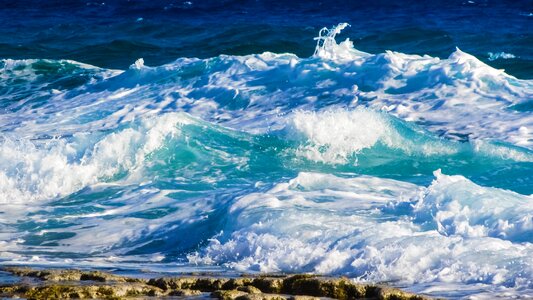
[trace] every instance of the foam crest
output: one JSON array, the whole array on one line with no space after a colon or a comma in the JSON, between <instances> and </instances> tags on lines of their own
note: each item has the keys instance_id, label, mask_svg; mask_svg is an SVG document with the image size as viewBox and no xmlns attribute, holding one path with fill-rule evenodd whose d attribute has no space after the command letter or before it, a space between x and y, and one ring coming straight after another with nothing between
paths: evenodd
<instances>
[{"instance_id":1,"label":"foam crest","mask_svg":"<svg viewBox=\"0 0 533 300\"><path fill-rule=\"evenodd\" d=\"M487 65L458 49L446 59L387 51L380 54L361 54L348 41L337 44L334 38L345 25L323 31L318 39L316 54L310 58L300 58L291 54L266 53L243 56L222 56L206 59L193 59L181 58L172 63L157 67L146 67L140 60L125 72L106 70L93 71L100 75L84 75L88 81L68 92L50 90L51 77L43 81L43 90L28 90L20 96L39 98L39 105L27 107L23 113L6 114L0 126L26 134L45 130L63 135L81 130L87 131L116 128L122 121L138 118L144 115L178 111L184 111L204 120L253 133L263 133L284 128L293 110L317 111L329 107L349 107L364 106L384 111L406 121L414 122L428 130L451 139L466 140L499 140L530 149L533 138L533 116L527 112L518 112L512 108L529 101L532 95L533 85L530 80L519 80ZM40 130L35 127L36 122L40 124Z\"/></svg>"},{"instance_id":2,"label":"foam crest","mask_svg":"<svg viewBox=\"0 0 533 300\"><path fill-rule=\"evenodd\" d=\"M321 112L308 112L300 111L295 113L289 126L294 136L300 135L304 137L308 144L297 149L298 154L314 161L320 161L334 163L345 163L352 157L362 150L373 146L380 140L384 140L385 143L391 144L391 138L393 131L386 120L378 113L365 109L357 109L352 111L344 110L329 110Z\"/></svg>"},{"instance_id":3,"label":"foam crest","mask_svg":"<svg viewBox=\"0 0 533 300\"><path fill-rule=\"evenodd\" d=\"M342 274L362 280L395 282L399 284L414 284L413 289L421 290L433 285L454 284L461 286L475 283L490 291L496 292L495 286L503 286L517 290L533 289L530 279L533 274L533 265L529 257L533 254L533 245L530 239L531 198L501 190L478 186L459 176L446 176L437 172L435 183L427 188L393 180L365 176L349 178L313 173L303 173L286 183L281 183L267 192L250 194L238 199L230 208L230 220L223 233L212 240L206 248L189 256L189 262L199 264L222 264L240 271L283 272L312 272L324 274ZM449 227L457 211L457 220L468 220L482 226L495 225L489 234L464 234L459 227ZM466 214L466 204L458 200L463 205L449 205L449 195L458 195L456 199L464 199L469 203L478 202L470 210L481 209L481 218ZM422 213L444 221L443 228L435 228L418 222ZM497 202L497 196L509 201ZM474 197L460 197L466 193ZM436 202L430 199L443 199Z\"/></svg>"},{"instance_id":4,"label":"foam crest","mask_svg":"<svg viewBox=\"0 0 533 300\"><path fill-rule=\"evenodd\" d=\"M337 44L335 39L338 34L347 27L351 25L347 23L339 23L338 25L328 29L326 26L319 31L319 36L314 38L317 42L314 53L314 56L326 59L339 60L352 60L370 55L358 50L353 46L353 42L348 38L339 44Z\"/></svg>"},{"instance_id":5,"label":"foam crest","mask_svg":"<svg viewBox=\"0 0 533 300\"><path fill-rule=\"evenodd\" d=\"M134 126L106 134L82 134L74 135L70 140L57 138L43 141L17 140L7 135L3 135L0 145L0 200L4 203L22 203L49 199L70 194L88 185L108 180L122 172L130 172L143 167L144 157L163 145L165 139L179 134L179 125L190 123L189 119L182 114L168 114L160 116L143 119L138 126Z\"/></svg>"},{"instance_id":6,"label":"foam crest","mask_svg":"<svg viewBox=\"0 0 533 300\"><path fill-rule=\"evenodd\" d=\"M514 112L510 107L525 103L532 97L533 83L529 80L519 80L487 65L475 57L457 49L446 60L428 56L412 55L390 51L380 54L360 54L349 40L337 44L334 37L348 25L341 24L331 29L322 29L314 55L328 62L335 63L335 66L327 66L331 70L337 70L344 75L353 76L353 81L358 87L356 91L357 100L363 100L365 105L378 109L382 109L402 119L423 124L428 129L435 132L443 132L449 138L489 139L505 141L521 146L531 148L533 140L532 131L527 132L519 128L532 128L533 118L531 114Z\"/></svg>"},{"instance_id":7,"label":"foam crest","mask_svg":"<svg viewBox=\"0 0 533 300\"><path fill-rule=\"evenodd\" d=\"M443 139L384 113L361 107L354 109L328 109L320 111L297 111L292 114L284 131L285 138L300 142L295 151L296 155L312 161L334 164L353 164L357 165L360 154L366 149L365 155L393 150L401 153L401 157L437 158L451 156L469 156L488 157L493 159L520 162L533 162L533 154L529 150L509 145L493 143L483 141L459 142Z\"/></svg>"},{"instance_id":8,"label":"foam crest","mask_svg":"<svg viewBox=\"0 0 533 300\"><path fill-rule=\"evenodd\" d=\"M442 234L447 236L456 235L466 237L491 237L520 242L533 242L533 197L521 195L513 192L499 189L482 187L473 183L462 176L447 176L442 174L440 170L435 172L436 179L416 204L415 213L420 220L425 220L436 225L436 229Z\"/></svg>"}]
</instances>

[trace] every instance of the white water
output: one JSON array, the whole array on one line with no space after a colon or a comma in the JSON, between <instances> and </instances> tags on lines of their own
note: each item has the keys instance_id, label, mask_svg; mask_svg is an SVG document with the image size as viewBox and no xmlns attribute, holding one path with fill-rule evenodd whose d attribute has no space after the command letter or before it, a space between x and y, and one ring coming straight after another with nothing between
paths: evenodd
<instances>
[{"instance_id":1,"label":"white water","mask_svg":"<svg viewBox=\"0 0 533 300\"><path fill-rule=\"evenodd\" d=\"M481 187L460 176L446 176L437 171L435 181L427 188L392 180L369 177L342 178L319 173L303 173L286 183L281 183L265 193L253 193L237 200L230 209L230 220L222 235L214 239L206 249L189 257L192 263L222 264L242 271L252 270L264 272L307 272L348 275L363 281L385 281L403 285L417 284L418 290L433 285L456 284L460 282L476 285L482 290L494 285L509 288L520 293L533 290L533 244L518 242L532 239L533 198L502 190Z\"/></svg>"},{"instance_id":2,"label":"white water","mask_svg":"<svg viewBox=\"0 0 533 300\"><path fill-rule=\"evenodd\" d=\"M36 60L3 60L0 75L1 112L0 121L0 258L3 262L120 266L133 262L161 263L163 269L220 266L246 272L310 272L345 275L364 281L388 281L417 291L452 297L481 297L486 293L510 296L533 297L533 198L500 188L529 188L533 158L533 113L515 108L533 99L533 81L515 78L458 49L445 59L387 51L379 54L361 53L348 39L338 44L335 39L348 24L321 31L314 56L307 58L269 52L244 56L222 56L206 59L182 58L164 66L150 67L141 59L124 71L102 69L70 61ZM451 176L436 171L432 184L428 168L460 170L471 173ZM494 182L500 189L472 182ZM366 170L384 177L359 175ZM360 157L366 159L365 169L359 167ZM187 260L178 265L176 257Z\"/></svg>"}]
</instances>

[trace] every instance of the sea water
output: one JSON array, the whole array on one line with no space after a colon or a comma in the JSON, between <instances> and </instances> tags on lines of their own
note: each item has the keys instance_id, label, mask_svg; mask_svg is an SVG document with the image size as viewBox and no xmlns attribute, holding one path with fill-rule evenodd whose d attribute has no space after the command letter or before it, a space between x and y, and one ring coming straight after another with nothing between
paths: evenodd
<instances>
[{"instance_id":1,"label":"sea water","mask_svg":"<svg viewBox=\"0 0 533 300\"><path fill-rule=\"evenodd\" d=\"M347 276L361 282L382 282L430 295L452 298L533 297L533 82L531 6L526 1L507 5L485 1L450 2L427 5L412 2L360 4L338 3L331 7L298 2L285 7L262 2L163 2L122 4L85 2L76 4L54 3L47 8L31 1L26 8L16 4L3 6L0 16L13 24L0 29L5 41L0 47L0 196L0 263L54 267L89 267L177 272L201 271L279 273L312 273ZM492 40L474 39L465 24L479 17L472 27ZM512 15L515 21L502 28L503 19L482 19ZM235 20L220 21L235 12ZM335 21L344 18L352 24Z\"/></svg>"}]
</instances>

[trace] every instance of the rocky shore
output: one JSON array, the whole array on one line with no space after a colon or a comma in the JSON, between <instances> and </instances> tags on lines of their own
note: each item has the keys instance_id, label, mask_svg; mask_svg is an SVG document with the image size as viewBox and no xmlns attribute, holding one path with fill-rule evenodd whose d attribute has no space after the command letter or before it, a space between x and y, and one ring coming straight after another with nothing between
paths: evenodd
<instances>
[{"instance_id":1,"label":"rocky shore","mask_svg":"<svg viewBox=\"0 0 533 300\"><path fill-rule=\"evenodd\" d=\"M335 278L312 275L266 276L244 276L233 278L200 275L196 276L162 277L146 279L122 276L100 271L86 271L71 269L36 269L16 267L5 267L1 270L22 278L20 282L0 285L0 298L53 299L126 299L130 298L145 299L156 298L179 299L188 298L234 300L278 300L299 299L299 300L324 298L341 299L368 299L399 300L409 299L414 300L428 299L427 297L408 293L395 288L379 285L354 283L346 278Z\"/></svg>"}]
</instances>

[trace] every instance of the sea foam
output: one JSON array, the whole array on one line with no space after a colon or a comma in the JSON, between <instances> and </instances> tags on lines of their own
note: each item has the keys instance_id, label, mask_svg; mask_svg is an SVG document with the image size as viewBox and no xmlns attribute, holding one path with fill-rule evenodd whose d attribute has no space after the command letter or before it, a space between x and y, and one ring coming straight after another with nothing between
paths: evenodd
<instances>
[{"instance_id":1,"label":"sea foam","mask_svg":"<svg viewBox=\"0 0 533 300\"><path fill-rule=\"evenodd\" d=\"M303 58L290 53L267 52L240 56L224 55L208 58L181 58L161 66L151 66L140 58L126 70L110 70L66 60L0 60L0 248L1 262L28 264L55 263L62 266L142 267L161 270L197 270L203 267L264 272L312 272L347 276L362 281L386 281L435 295L449 296L452 289L464 291L460 296L488 291L503 295L532 294L532 223L531 176L533 138L532 81L515 78L458 49L445 58L389 51L373 54L359 51L349 39L336 43L347 23L320 31L314 56Z\"/></svg>"},{"instance_id":2,"label":"sea foam","mask_svg":"<svg viewBox=\"0 0 533 300\"><path fill-rule=\"evenodd\" d=\"M464 282L503 286L531 290L533 267L529 258L533 252L531 241L531 197L479 186L461 176L446 176L437 171L435 181L427 188L397 181L364 176L352 178L342 178L324 174L303 173L286 183L281 183L265 193L253 193L237 200L230 209L231 220L222 235L211 241L207 248L189 257L192 263L223 264L241 271L284 272L313 272L325 274L340 274L371 281L399 281L404 284L423 283L456 283Z\"/></svg>"}]
</instances>

